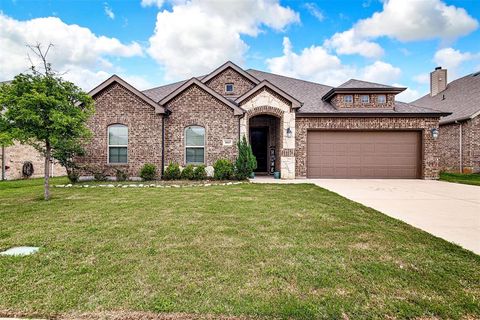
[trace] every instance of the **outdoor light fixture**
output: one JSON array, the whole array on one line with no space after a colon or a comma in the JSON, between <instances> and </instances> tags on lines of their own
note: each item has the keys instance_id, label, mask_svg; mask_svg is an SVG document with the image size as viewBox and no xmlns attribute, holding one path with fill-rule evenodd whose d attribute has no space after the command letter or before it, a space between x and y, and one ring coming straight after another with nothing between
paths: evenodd
<instances>
[{"instance_id":1,"label":"outdoor light fixture","mask_svg":"<svg viewBox=\"0 0 480 320\"><path fill-rule=\"evenodd\" d=\"M439 134L439 130L437 128L433 128L432 130L431 128L431 134L433 139L436 140L438 138Z\"/></svg>"},{"instance_id":2,"label":"outdoor light fixture","mask_svg":"<svg viewBox=\"0 0 480 320\"><path fill-rule=\"evenodd\" d=\"M287 138L291 138L292 136L292 131L289 126L286 130L286 132Z\"/></svg>"}]
</instances>

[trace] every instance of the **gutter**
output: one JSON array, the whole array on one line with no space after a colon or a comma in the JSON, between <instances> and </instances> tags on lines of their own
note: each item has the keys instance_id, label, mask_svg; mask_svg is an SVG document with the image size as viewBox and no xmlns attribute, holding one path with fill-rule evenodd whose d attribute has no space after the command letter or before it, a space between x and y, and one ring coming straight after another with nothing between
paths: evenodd
<instances>
[{"instance_id":1,"label":"gutter","mask_svg":"<svg viewBox=\"0 0 480 320\"><path fill-rule=\"evenodd\" d=\"M162 144L161 149L162 149L161 168L161 175L162 179L164 175L165 159L165 118L169 116L171 112L170 113L168 109L164 110L166 111L164 115L162 115Z\"/></svg>"},{"instance_id":2,"label":"gutter","mask_svg":"<svg viewBox=\"0 0 480 320\"><path fill-rule=\"evenodd\" d=\"M450 113L396 113L376 112L372 112L364 113L366 112L348 113L339 113L341 112L333 113L296 113L296 117L300 118L317 117L335 117L339 118L346 117L395 117L433 117L437 118L450 115Z\"/></svg>"}]
</instances>

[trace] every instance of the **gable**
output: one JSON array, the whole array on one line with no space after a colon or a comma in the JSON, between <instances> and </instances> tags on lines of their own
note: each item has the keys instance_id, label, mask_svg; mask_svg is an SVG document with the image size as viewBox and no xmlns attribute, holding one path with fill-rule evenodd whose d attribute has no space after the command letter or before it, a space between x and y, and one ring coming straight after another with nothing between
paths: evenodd
<instances>
[{"instance_id":1,"label":"gable","mask_svg":"<svg viewBox=\"0 0 480 320\"><path fill-rule=\"evenodd\" d=\"M230 67L228 67L213 77L205 83L207 86L214 90L218 93L225 96L232 96L237 97L242 95L252 89L255 85L255 83L248 79L243 75L239 72ZM225 89L226 84L233 84L233 92L226 92Z\"/></svg>"}]
</instances>

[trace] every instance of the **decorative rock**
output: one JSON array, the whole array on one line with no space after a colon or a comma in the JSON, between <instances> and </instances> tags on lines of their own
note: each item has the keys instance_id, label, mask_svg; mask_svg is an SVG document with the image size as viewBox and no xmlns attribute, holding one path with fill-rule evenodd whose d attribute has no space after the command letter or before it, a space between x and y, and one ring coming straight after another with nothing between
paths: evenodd
<instances>
[{"instance_id":1,"label":"decorative rock","mask_svg":"<svg viewBox=\"0 0 480 320\"><path fill-rule=\"evenodd\" d=\"M63 188L66 186L64 185L55 185L56 188Z\"/></svg>"},{"instance_id":2,"label":"decorative rock","mask_svg":"<svg viewBox=\"0 0 480 320\"><path fill-rule=\"evenodd\" d=\"M205 187L211 186L211 184L204 184Z\"/></svg>"},{"instance_id":3,"label":"decorative rock","mask_svg":"<svg viewBox=\"0 0 480 320\"><path fill-rule=\"evenodd\" d=\"M85 185L82 187L87 188L89 187L89 185Z\"/></svg>"},{"instance_id":4,"label":"decorative rock","mask_svg":"<svg viewBox=\"0 0 480 320\"><path fill-rule=\"evenodd\" d=\"M110 184L106 186L109 188L111 188L116 187L114 185Z\"/></svg>"},{"instance_id":5,"label":"decorative rock","mask_svg":"<svg viewBox=\"0 0 480 320\"><path fill-rule=\"evenodd\" d=\"M172 185L173 188L179 188L181 186L177 185Z\"/></svg>"},{"instance_id":6,"label":"decorative rock","mask_svg":"<svg viewBox=\"0 0 480 320\"><path fill-rule=\"evenodd\" d=\"M134 187L134 188L138 186L134 184L130 184L129 187Z\"/></svg>"},{"instance_id":7,"label":"decorative rock","mask_svg":"<svg viewBox=\"0 0 480 320\"><path fill-rule=\"evenodd\" d=\"M213 177L214 175L214 170L213 166L209 166L205 167L205 170L207 177Z\"/></svg>"},{"instance_id":8,"label":"decorative rock","mask_svg":"<svg viewBox=\"0 0 480 320\"><path fill-rule=\"evenodd\" d=\"M123 185L122 188L128 188L128 185Z\"/></svg>"},{"instance_id":9,"label":"decorative rock","mask_svg":"<svg viewBox=\"0 0 480 320\"><path fill-rule=\"evenodd\" d=\"M39 251L39 247L34 247L22 246L20 247L14 247L2 252L0 252L0 255L9 256L23 256L33 254Z\"/></svg>"}]
</instances>

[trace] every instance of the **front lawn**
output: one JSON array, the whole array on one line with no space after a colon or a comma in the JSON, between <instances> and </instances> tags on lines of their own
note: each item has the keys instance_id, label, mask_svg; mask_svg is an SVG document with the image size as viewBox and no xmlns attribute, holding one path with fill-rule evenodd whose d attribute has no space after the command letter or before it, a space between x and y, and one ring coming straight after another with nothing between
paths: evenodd
<instances>
[{"instance_id":1,"label":"front lawn","mask_svg":"<svg viewBox=\"0 0 480 320\"><path fill-rule=\"evenodd\" d=\"M0 183L0 249L24 245L41 246L40 253L25 257L0 257L0 315L19 313L41 316L109 311L123 313L138 311L173 313L256 316L303 319L320 318L380 319L391 318L480 318L480 257L440 239L313 185L282 185L248 184L221 186L178 188L86 188L52 189L52 201L42 201L42 180L35 183L7 182Z\"/></svg>"},{"instance_id":2,"label":"front lawn","mask_svg":"<svg viewBox=\"0 0 480 320\"><path fill-rule=\"evenodd\" d=\"M473 174L450 173L449 173L444 172L440 174L440 180L451 182L480 186L480 174L477 173Z\"/></svg>"}]
</instances>

